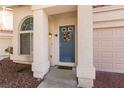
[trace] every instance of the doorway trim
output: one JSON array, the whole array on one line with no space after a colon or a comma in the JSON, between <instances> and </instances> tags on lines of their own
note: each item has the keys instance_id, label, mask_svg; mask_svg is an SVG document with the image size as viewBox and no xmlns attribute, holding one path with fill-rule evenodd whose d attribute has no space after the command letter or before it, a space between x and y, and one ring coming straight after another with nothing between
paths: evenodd
<instances>
[{"instance_id":1,"label":"doorway trim","mask_svg":"<svg viewBox=\"0 0 124 93\"><path fill-rule=\"evenodd\" d=\"M58 50L59 54L58 52L59 55L58 56L58 61L57 65L62 66L68 66L75 67L76 65L76 24L66 24L68 25L64 24L66 25L60 25L58 29L58 47L59 45ZM75 33L74 31L75 39L74 37L75 43L75 62L74 63L68 62L60 62L60 39L59 41L60 37L60 27L62 27L63 26L74 26L75 31L74 29Z\"/></svg>"},{"instance_id":2,"label":"doorway trim","mask_svg":"<svg viewBox=\"0 0 124 93\"><path fill-rule=\"evenodd\" d=\"M51 65L54 66L67 66L76 67L77 63L77 12L75 11L73 12L63 13L61 14L49 16L49 25L50 29L49 27L51 34L52 32L52 36L51 45L50 43L51 47L49 47L53 50L50 50L50 52L52 56L50 59L51 59ZM67 25L75 25L75 63L63 63L59 61L59 26L64 26Z\"/></svg>"}]
</instances>

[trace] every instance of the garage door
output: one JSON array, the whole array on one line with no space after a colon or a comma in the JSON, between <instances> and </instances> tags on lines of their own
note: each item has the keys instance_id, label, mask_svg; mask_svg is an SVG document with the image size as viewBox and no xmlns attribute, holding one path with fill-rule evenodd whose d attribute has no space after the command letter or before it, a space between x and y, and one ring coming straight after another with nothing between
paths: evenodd
<instances>
[{"instance_id":1,"label":"garage door","mask_svg":"<svg viewBox=\"0 0 124 93\"><path fill-rule=\"evenodd\" d=\"M94 47L93 51L94 57L93 56L94 63L95 68L96 66L96 70L103 71L115 72L124 73L124 28L111 28L107 29L95 29L93 33L93 42L94 40L93 47Z\"/></svg>"}]
</instances>

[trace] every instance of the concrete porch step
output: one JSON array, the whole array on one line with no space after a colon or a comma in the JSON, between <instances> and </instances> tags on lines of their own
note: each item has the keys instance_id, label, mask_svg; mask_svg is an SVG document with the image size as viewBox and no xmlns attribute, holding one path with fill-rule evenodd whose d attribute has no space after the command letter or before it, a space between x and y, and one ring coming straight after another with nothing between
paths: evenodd
<instances>
[{"instance_id":1,"label":"concrete porch step","mask_svg":"<svg viewBox=\"0 0 124 93\"><path fill-rule=\"evenodd\" d=\"M50 72L46 75L44 79L38 87L39 88L76 88L77 87L77 83L76 72L73 70L57 69L59 68L54 67L52 68L51 68Z\"/></svg>"}]
</instances>

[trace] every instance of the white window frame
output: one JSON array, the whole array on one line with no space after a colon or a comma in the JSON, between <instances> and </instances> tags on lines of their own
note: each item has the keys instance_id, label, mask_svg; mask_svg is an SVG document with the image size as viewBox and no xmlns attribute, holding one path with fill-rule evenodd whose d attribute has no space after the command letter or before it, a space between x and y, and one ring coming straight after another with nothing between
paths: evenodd
<instances>
[{"instance_id":1,"label":"white window frame","mask_svg":"<svg viewBox=\"0 0 124 93\"><path fill-rule=\"evenodd\" d=\"M22 55L33 55L32 51L33 52L33 50L31 50L31 47L30 49L30 54L21 54L20 49L21 51L20 46L20 42L21 44L20 40L21 42L20 37L21 34L30 33L31 34L32 33L33 35L33 30L27 30L25 31L19 31L19 54ZM31 38L30 37L30 41L31 43ZM31 44L30 42L30 48L31 46ZM32 47L33 47L33 46L32 45Z\"/></svg>"},{"instance_id":2,"label":"white window frame","mask_svg":"<svg viewBox=\"0 0 124 93\"><path fill-rule=\"evenodd\" d=\"M33 54L33 49L32 51L30 47L30 54L21 54L20 49L21 51L20 47L21 49L20 45L21 41L20 43L21 39L20 41L20 35L23 34L28 33L33 34L33 30L26 30L22 31L21 28L22 25L25 20L31 17L34 17L32 16L27 16L29 17L25 17L22 21L19 28L19 37L18 35L19 39L19 45L18 43L19 47L19 55L26 56L32 56ZM31 43L31 39L30 37L30 41ZM30 46L31 48L31 44L30 42ZM32 38L33 38L33 37L32 36ZM32 42L33 42L33 41L32 40ZM32 47L33 47L33 46L32 45Z\"/></svg>"}]
</instances>

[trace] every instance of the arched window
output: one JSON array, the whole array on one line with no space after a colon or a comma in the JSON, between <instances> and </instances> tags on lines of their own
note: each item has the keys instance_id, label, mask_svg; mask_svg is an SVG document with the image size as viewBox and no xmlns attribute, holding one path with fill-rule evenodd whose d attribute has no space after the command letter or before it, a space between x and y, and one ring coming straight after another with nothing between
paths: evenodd
<instances>
[{"instance_id":1,"label":"arched window","mask_svg":"<svg viewBox=\"0 0 124 93\"><path fill-rule=\"evenodd\" d=\"M33 17L28 17L30 18L25 19L21 26L21 31L32 30L33 30Z\"/></svg>"},{"instance_id":2,"label":"arched window","mask_svg":"<svg viewBox=\"0 0 124 93\"><path fill-rule=\"evenodd\" d=\"M33 51L33 17L29 17L27 18L22 22L20 30L20 54L25 55L31 55Z\"/></svg>"}]
</instances>

